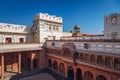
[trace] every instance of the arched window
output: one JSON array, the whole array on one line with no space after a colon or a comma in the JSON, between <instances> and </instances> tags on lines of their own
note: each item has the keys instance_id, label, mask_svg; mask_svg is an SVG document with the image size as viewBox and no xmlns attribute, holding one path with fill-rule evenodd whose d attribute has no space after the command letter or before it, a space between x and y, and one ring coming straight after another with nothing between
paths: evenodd
<instances>
[{"instance_id":1,"label":"arched window","mask_svg":"<svg viewBox=\"0 0 120 80\"><path fill-rule=\"evenodd\" d=\"M95 80L93 78L93 74L91 72L87 71L86 71L84 75L84 80Z\"/></svg>"},{"instance_id":2,"label":"arched window","mask_svg":"<svg viewBox=\"0 0 120 80\"><path fill-rule=\"evenodd\" d=\"M74 80L74 70L70 65L68 68L68 80Z\"/></svg>"},{"instance_id":3,"label":"arched window","mask_svg":"<svg viewBox=\"0 0 120 80\"><path fill-rule=\"evenodd\" d=\"M87 54L85 54L85 61L88 62L89 62L89 55Z\"/></svg>"},{"instance_id":4,"label":"arched window","mask_svg":"<svg viewBox=\"0 0 120 80\"><path fill-rule=\"evenodd\" d=\"M114 62L114 65L115 69L120 70L120 58L116 58Z\"/></svg>"},{"instance_id":5,"label":"arched window","mask_svg":"<svg viewBox=\"0 0 120 80\"><path fill-rule=\"evenodd\" d=\"M76 74L76 80L83 80L82 74L82 70L79 68L78 67Z\"/></svg>"},{"instance_id":6,"label":"arched window","mask_svg":"<svg viewBox=\"0 0 120 80\"><path fill-rule=\"evenodd\" d=\"M104 65L104 61L102 56L98 56L97 59L97 64L102 65Z\"/></svg>"},{"instance_id":7,"label":"arched window","mask_svg":"<svg viewBox=\"0 0 120 80\"><path fill-rule=\"evenodd\" d=\"M83 61L84 60L84 56L83 53L80 53L80 60Z\"/></svg>"},{"instance_id":8,"label":"arched window","mask_svg":"<svg viewBox=\"0 0 120 80\"><path fill-rule=\"evenodd\" d=\"M65 73L65 67L63 63L60 63L59 66L59 72L64 75Z\"/></svg>"},{"instance_id":9,"label":"arched window","mask_svg":"<svg viewBox=\"0 0 120 80\"><path fill-rule=\"evenodd\" d=\"M90 57L90 61L91 63L95 63L96 62L95 55L91 55Z\"/></svg>"},{"instance_id":10,"label":"arched window","mask_svg":"<svg viewBox=\"0 0 120 80\"><path fill-rule=\"evenodd\" d=\"M69 49L68 48L64 48L63 53L62 53L64 57L72 58L73 56L73 55Z\"/></svg>"},{"instance_id":11,"label":"arched window","mask_svg":"<svg viewBox=\"0 0 120 80\"><path fill-rule=\"evenodd\" d=\"M104 76L100 75L99 74L96 78L96 80L107 80Z\"/></svg>"},{"instance_id":12,"label":"arched window","mask_svg":"<svg viewBox=\"0 0 120 80\"><path fill-rule=\"evenodd\" d=\"M58 65L57 61L53 61L53 70L58 71Z\"/></svg>"},{"instance_id":13,"label":"arched window","mask_svg":"<svg viewBox=\"0 0 120 80\"><path fill-rule=\"evenodd\" d=\"M52 60L50 58L48 61L48 67L51 68L52 68Z\"/></svg>"},{"instance_id":14,"label":"arched window","mask_svg":"<svg viewBox=\"0 0 120 80\"><path fill-rule=\"evenodd\" d=\"M79 53L77 52L75 52L75 58L78 59L79 59Z\"/></svg>"},{"instance_id":15,"label":"arched window","mask_svg":"<svg viewBox=\"0 0 120 80\"><path fill-rule=\"evenodd\" d=\"M111 58L110 57L106 57L105 60L105 66L109 68L112 68L112 63L113 63Z\"/></svg>"}]
</instances>

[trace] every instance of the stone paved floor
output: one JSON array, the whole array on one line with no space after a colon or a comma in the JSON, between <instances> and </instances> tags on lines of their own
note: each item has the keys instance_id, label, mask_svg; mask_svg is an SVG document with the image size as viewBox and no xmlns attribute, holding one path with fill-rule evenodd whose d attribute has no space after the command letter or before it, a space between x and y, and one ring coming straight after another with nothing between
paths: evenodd
<instances>
[{"instance_id":1,"label":"stone paved floor","mask_svg":"<svg viewBox=\"0 0 120 80\"><path fill-rule=\"evenodd\" d=\"M55 80L50 74L46 73L42 73L28 77L23 78L20 80Z\"/></svg>"}]
</instances>

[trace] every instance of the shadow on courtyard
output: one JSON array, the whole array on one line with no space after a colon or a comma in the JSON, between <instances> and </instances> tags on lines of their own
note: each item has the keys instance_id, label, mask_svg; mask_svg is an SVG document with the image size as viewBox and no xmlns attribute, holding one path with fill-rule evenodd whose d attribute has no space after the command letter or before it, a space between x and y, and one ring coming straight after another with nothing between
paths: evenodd
<instances>
[{"instance_id":1,"label":"shadow on courtyard","mask_svg":"<svg viewBox=\"0 0 120 80\"><path fill-rule=\"evenodd\" d=\"M10 79L11 80L21 80L21 78L29 77L35 75L45 73L51 74L49 75L54 76L52 77L56 79L54 80L68 80L66 78L48 69L44 69L42 70L31 72L29 70L28 74L20 74L12 75Z\"/></svg>"}]
</instances>

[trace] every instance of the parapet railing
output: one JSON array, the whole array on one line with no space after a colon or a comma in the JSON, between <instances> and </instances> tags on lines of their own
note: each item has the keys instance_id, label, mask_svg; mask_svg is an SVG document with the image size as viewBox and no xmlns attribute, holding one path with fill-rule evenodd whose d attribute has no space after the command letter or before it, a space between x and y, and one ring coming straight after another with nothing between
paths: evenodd
<instances>
[{"instance_id":1,"label":"parapet railing","mask_svg":"<svg viewBox=\"0 0 120 80\"><path fill-rule=\"evenodd\" d=\"M80 39L68 40L62 39L60 40L48 40L46 41L51 41L64 42L120 42L120 39Z\"/></svg>"},{"instance_id":2,"label":"parapet railing","mask_svg":"<svg viewBox=\"0 0 120 80\"><path fill-rule=\"evenodd\" d=\"M43 44L40 42L20 42L22 43L18 42L15 42L11 43L0 43L0 45L7 45L20 44Z\"/></svg>"}]
</instances>

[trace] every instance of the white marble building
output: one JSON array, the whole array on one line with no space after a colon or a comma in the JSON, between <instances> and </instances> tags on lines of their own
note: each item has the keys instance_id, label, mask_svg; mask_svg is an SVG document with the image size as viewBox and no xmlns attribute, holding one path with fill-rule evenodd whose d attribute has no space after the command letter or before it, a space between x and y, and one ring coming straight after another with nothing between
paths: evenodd
<instances>
[{"instance_id":1,"label":"white marble building","mask_svg":"<svg viewBox=\"0 0 120 80\"><path fill-rule=\"evenodd\" d=\"M26 38L28 34L29 34L26 26L13 24L4 23L0 23L0 43L13 43L26 42Z\"/></svg>"},{"instance_id":2,"label":"white marble building","mask_svg":"<svg viewBox=\"0 0 120 80\"><path fill-rule=\"evenodd\" d=\"M104 33L105 37L104 35L105 39L120 39L120 13L114 13L109 15L108 15L104 17Z\"/></svg>"},{"instance_id":3,"label":"white marble building","mask_svg":"<svg viewBox=\"0 0 120 80\"><path fill-rule=\"evenodd\" d=\"M46 14L40 13L38 14L36 14L34 18L34 22L33 26L34 32L33 30L34 34L34 42L45 42L45 40L50 39L55 39L59 40L62 35L63 29L62 25L63 27L63 22L61 17L57 17L53 15L54 16L50 15L49 15L45 13Z\"/></svg>"},{"instance_id":4,"label":"white marble building","mask_svg":"<svg viewBox=\"0 0 120 80\"><path fill-rule=\"evenodd\" d=\"M83 34L79 33L81 36L75 36L73 37L72 33L68 32L63 32L63 21L62 17L57 17L53 15L50 15L46 13L39 13L34 16L33 24L30 26L19 25L13 24L4 23L0 23L0 43L17 43L34 42L43 43L47 40L58 40L62 39L71 40L82 40L84 39L89 40L94 39L92 40L97 39L120 39L120 13L116 13L108 15L104 17L104 34L100 35Z\"/></svg>"}]
</instances>

